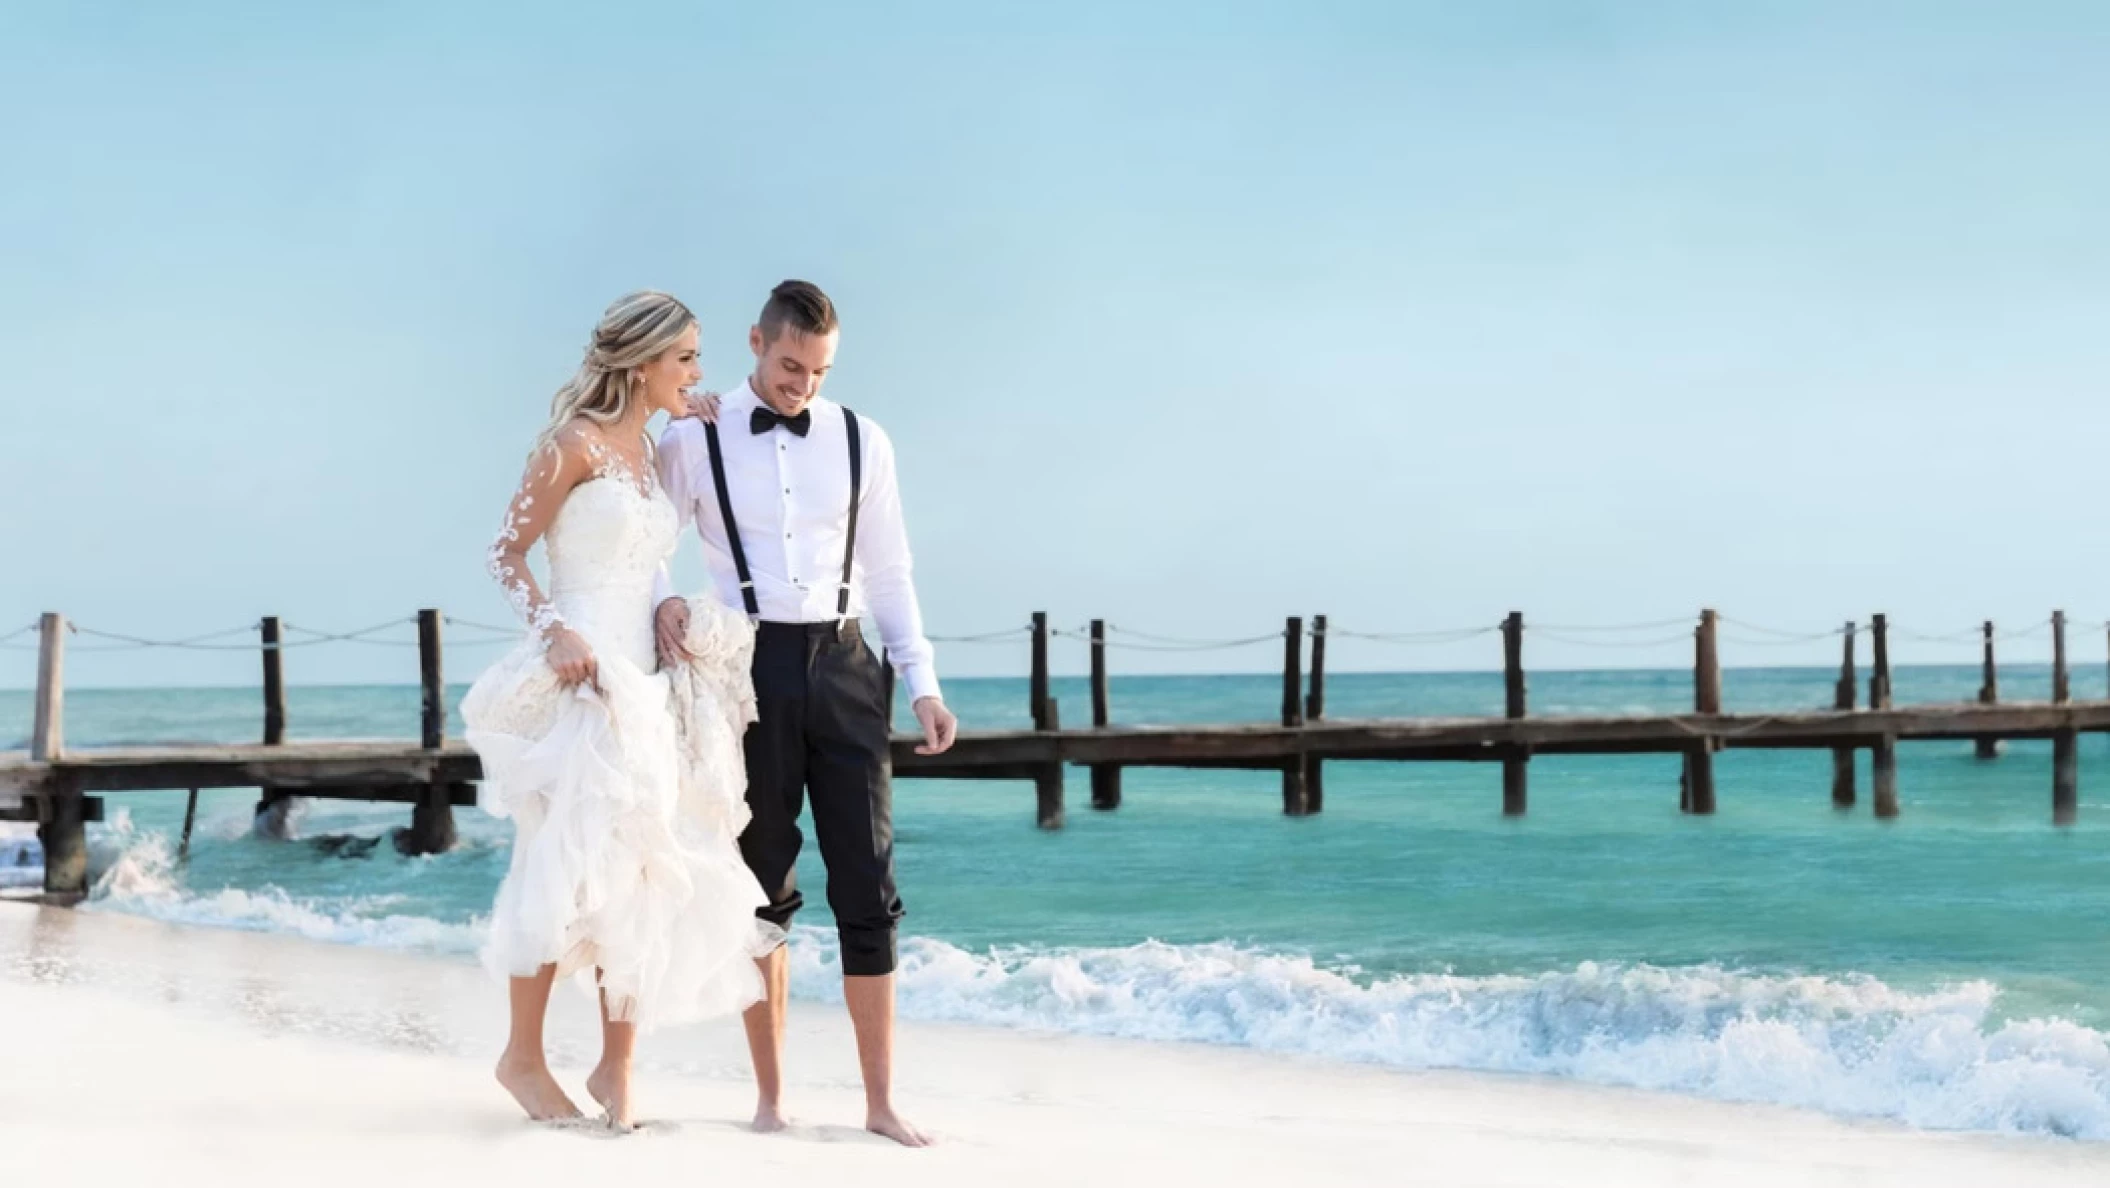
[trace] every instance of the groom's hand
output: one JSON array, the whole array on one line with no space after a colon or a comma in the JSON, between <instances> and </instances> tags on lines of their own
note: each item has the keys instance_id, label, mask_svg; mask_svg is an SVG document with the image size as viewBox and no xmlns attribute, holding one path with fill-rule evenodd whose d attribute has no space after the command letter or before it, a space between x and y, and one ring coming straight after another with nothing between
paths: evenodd
<instances>
[{"instance_id":1,"label":"groom's hand","mask_svg":"<svg viewBox=\"0 0 2110 1188\"><path fill-rule=\"evenodd\" d=\"M659 605L655 614L655 633L662 669L674 661L687 662L692 658L686 647L685 642L690 619L690 611L686 600L680 597L670 597Z\"/></svg>"},{"instance_id":2,"label":"groom's hand","mask_svg":"<svg viewBox=\"0 0 2110 1188\"><path fill-rule=\"evenodd\" d=\"M913 711L924 732L925 742L916 748L917 754L932 755L943 753L953 745L957 734L957 719L938 697L927 696L914 701Z\"/></svg>"}]
</instances>

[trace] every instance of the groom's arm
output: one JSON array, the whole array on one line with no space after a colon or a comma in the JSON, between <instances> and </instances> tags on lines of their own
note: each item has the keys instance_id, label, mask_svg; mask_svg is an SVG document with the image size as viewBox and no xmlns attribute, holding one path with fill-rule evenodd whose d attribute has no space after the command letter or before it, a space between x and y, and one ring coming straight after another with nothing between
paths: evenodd
<instances>
[{"instance_id":1,"label":"groom's arm","mask_svg":"<svg viewBox=\"0 0 2110 1188\"><path fill-rule=\"evenodd\" d=\"M874 427L867 452L867 474L860 506L859 532L856 543L857 561L863 572L866 600L890 660L900 672L913 703L927 697L943 700L931 645L927 638L912 577L912 561L898 489L893 449L888 436Z\"/></svg>"}]
</instances>

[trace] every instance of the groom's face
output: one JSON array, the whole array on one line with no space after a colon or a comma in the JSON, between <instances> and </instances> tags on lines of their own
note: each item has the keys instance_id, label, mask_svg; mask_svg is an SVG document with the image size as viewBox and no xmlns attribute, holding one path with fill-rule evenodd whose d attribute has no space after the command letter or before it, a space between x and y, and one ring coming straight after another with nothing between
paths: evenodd
<instances>
[{"instance_id":1,"label":"groom's face","mask_svg":"<svg viewBox=\"0 0 2110 1188\"><path fill-rule=\"evenodd\" d=\"M834 331L821 335L803 334L788 328L781 330L774 339L768 339L759 325L751 330L751 347L758 360L755 376L758 386L757 395L780 415L793 416L805 409L818 394L832 365L839 335Z\"/></svg>"}]
</instances>

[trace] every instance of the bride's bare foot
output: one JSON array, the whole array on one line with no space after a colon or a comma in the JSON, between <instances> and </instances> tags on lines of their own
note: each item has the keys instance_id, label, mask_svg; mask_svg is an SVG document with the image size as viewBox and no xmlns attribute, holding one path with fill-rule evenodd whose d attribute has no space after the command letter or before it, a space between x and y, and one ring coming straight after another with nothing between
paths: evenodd
<instances>
[{"instance_id":1,"label":"bride's bare foot","mask_svg":"<svg viewBox=\"0 0 2110 1188\"><path fill-rule=\"evenodd\" d=\"M612 1068L604 1063L596 1066L586 1081L588 1091L594 1100L603 1107L607 1121L612 1129L626 1132L634 1129L630 1098L630 1072L627 1066Z\"/></svg>"},{"instance_id":2,"label":"bride's bare foot","mask_svg":"<svg viewBox=\"0 0 2110 1188\"><path fill-rule=\"evenodd\" d=\"M933 1144L933 1139L899 1117L889 1105L868 1109L867 1130L893 1140L906 1147L917 1148L927 1147Z\"/></svg>"},{"instance_id":3,"label":"bride's bare foot","mask_svg":"<svg viewBox=\"0 0 2110 1188\"><path fill-rule=\"evenodd\" d=\"M549 1071L545 1062L538 1058L521 1058L509 1051L502 1055L495 1070L496 1079L514 1098L532 1120L543 1121L581 1117L581 1113L558 1085Z\"/></svg>"},{"instance_id":4,"label":"bride's bare foot","mask_svg":"<svg viewBox=\"0 0 2110 1188\"><path fill-rule=\"evenodd\" d=\"M751 1127L758 1133L773 1133L785 1130L789 1123L775 1102L760 1102Z\"/></svg>"}]
</instances>

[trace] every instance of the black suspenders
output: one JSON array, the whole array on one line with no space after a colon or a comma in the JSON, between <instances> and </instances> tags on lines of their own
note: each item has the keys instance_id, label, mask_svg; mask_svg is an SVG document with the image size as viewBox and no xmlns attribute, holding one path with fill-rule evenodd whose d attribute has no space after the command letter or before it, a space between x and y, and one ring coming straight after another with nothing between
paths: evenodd
<instances>
[{"instance_id":1,"label":"black suspenders","mask_svg":"<svg viewBox=\"0 0 2110 1188\"><path fill-rule=\"evenodd\" d=\"M733 514L724 467L720 440L715 423L704 422L716 496L734 562L745 609L751 620L758 620L760 616L758 600L754 590L751 573Z\"/></svg>"},{"instance_id":2,"label":"black suspenders","mask_svg":"<svg viewBox=\"0 0 2110 1188\"><path fill-rule=\"evenodd\" d=\"M845 428L848 442L850 489L845 548L837 602L837 614L839 624L848 618L853 562L860 503L861 481L861 439L859 423L855 413L844 406Z\"/></svg>"},{"instance_id":3,"label":"black suspenders","mask_svg":"<svg viewBox=\"0 0 2110 1188\"><path fill-rule=\"evenodd\" d=\"M705 429L716 497L733 559L746 612L751 619L760 619L759 603L731 503L719 435L715 423L705 422ZM856 534L861 499L862 455L859 421L853 411L844 406L843 410L848 446L850 477L850 492L844 556L837 600L838 623L848 618Z\"/></svg>"}]
</instances>

